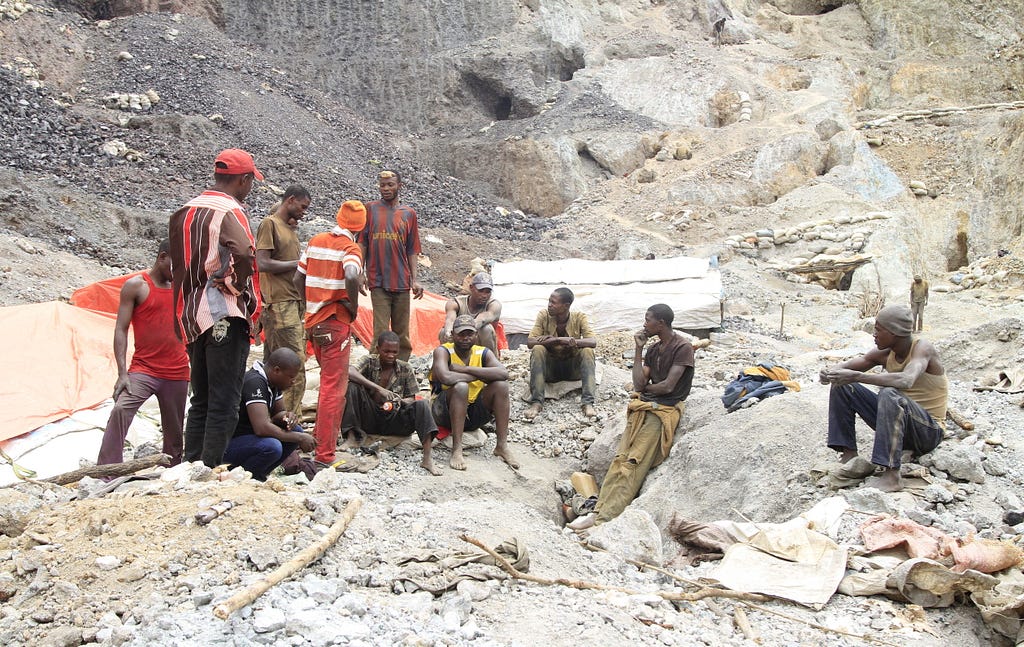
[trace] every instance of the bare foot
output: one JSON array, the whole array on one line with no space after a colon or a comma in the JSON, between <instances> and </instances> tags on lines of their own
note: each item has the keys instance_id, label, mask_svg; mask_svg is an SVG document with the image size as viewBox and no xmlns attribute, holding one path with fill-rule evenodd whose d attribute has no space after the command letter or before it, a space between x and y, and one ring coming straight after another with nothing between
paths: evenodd
<instances>
[{"instance_id":1,"label":"bare foot","mask_svg":"<svg viewBox=\"0 0 1024 647\"><path fill-rule=\"evenodd\" d=\"M879 475L865 480L864 487L872 487L880 490L884 492L899 492L903 489L899 468L887 468L878 473Z\"/></svg>"},{"instance_id":2,"label":"bare foot","mask_svg":"<svg viewBox=\"0 0 1024 647\"><path fill-rule=\"evenodd\" d=\"M457 450L453 450L450 460L450 468L457 470L466 470L466 463L461 448Z\"/></svg>"},{"instance_id":3,"label":"bare foot","mask_svg":"<svg viewBox=\"0 0 1024 647\"><path fill-rule=\"evenodd\" d=\"M522 414L525 421L531 422L539 415L542 410L543 406L540 402L535 402Z\"/></svg>"},{"instance_id":4,"label":"bare foot","mask_svg":"<svg viewBox=\"0 0 1024 647\"><path fill-rule=\"evenodd\" d=\"M442 474L441 470L434 465L431 456L424 456L422 460L420 465L431 474L435 476L441 476Z\"/></svg>"},{"instance_id":5,"label":"bare foot","mask_svg":"<svg viewBox=\"0 0 1024 647\"><path fill-rule=\"evenodd\" d=\"M499 456L504 462L514 469L518 469L520 465L516 459L513 456L507 445L498 445L495 449L493 453L495 456Z\"/></svg>"},{"instance_id":6,"label":"bare foot","mask_svg":"<svg viewBox=\"0 0 1024 647\"><path fill-rule=\"evenodd\" d=\"M590 419L594 419L597 414L595 409L593 405L589 404L583 404L582 407L582 415L586 418Z\"/></svg>"},{"instance_id":7,"label":"bare foot","mask_svg":"<svg viewBox=\"0 0 1024 647\"><path fill-rule=\"evenodd\" d=\"M852 459L857 456L856 450L847 448L842 451L839 458L839 462L844 464L848 462Z\"/></svg>"}]
</instances>

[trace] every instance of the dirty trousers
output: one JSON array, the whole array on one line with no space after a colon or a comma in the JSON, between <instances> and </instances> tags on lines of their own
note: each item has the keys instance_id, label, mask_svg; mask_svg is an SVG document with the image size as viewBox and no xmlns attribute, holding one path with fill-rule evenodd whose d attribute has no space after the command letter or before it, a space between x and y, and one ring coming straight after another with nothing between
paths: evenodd
<instances>
[{"instance_id":1,"label":"dirty trousers","mask_svg":"<svg viewBox=\"0 0 1024 647\"><path fill-rule=\"evenodd\" d=\"M623 434L619 447L604 479L595 509L597 514L596 523L604 523L617 517L638 494L649 470L661 462L668 448L663 446L665 438L665 424L660 416L648 410L631 411L627 417L627 429ZM635 416L643 416L642 422L634 433L630 434L629 430L634 424ZM677 413L672 424L673 433L679 418ZM667 443L671 447L671 434Z\"/></svg>"},{"instance_id":2,"label":"dirty trousers","mask_svg":"<svg viewBox=\"0 0 1024 647\"><path fill-rule=\"evenodd\" d=\"M299 301L283 301L265 305L262 310L261 319L264 332L264 358L269 357L271 353L280 348L292 349L299 357L302 362L293 385L283 393L284 405L287 410L292 412L299 418L302 413L302 399L305 389L306 336L303 324L304 303Z\"/></svg>"},{"instance_id":3,"label":"dirty trousers","mask_svg":"<svg viewBox=\"0 0 1024 647\"><path fill-rule=\"evenodd\" d=\"M342 428L344 436L349 436L353 431L360 440L367 434L390 436L409 436L415 431L422 443L437 434L437 426L432 415L430 400L416 400L411 406L403 403L397 411L386 412L375 402L367 389L353 382L349 382Z\"/></svg>"},{"instance_id":4,"label":"dirty trousers","mask_svg":"<svg viewBox=\"0 0 1024 647\"><path fill-rule=\"evenodd\" d=\"M183 422L188 390L188 380L168 380L137 372L129 372L130 392L124 390L118 397L107 423L96 463L100 465L119 463L123 462L124 441L137 411L149 397L156 395L159 404L163 439L162 452L171 457L171 466L181 463L183 447Z\"/></svg>"},{"instance_id":5,"label":"dirty trousers","mask_svg":"<svg viewBox=\"0 0 1024 647\"><path fill-rule=\"evenodd\" d=\"M331 318L309 329L309 334L314 348L314 352L321 369L321 375L314 435L316 441L315 460L327 464L333 463L345 408L348 383L349 360L351 351L350 334L350 325Z\"/></svg>"},{"instance_id":6,"label":"dirty trousers","mask_svg":"<svg viewBox=\"0 0 1024 647\"><path fill-rule=\"evenodd\" d=\"M937 447L942 438L943 430L926 410L894 388L886 387L875 393L858 382L845 385L833 385L830 390L828 435L827 444L832 450L858 449L855 428L855 415L859 416L875 433L871 462L884 467L897 468L901 465L901 451L905 449L913 452L914 456L926 454Z\"/></svg>"},{"instance_id":7,"label":"dirty trousers","mask_svg":"<svg viewBox=\"0 0 1024 647\"><path fill-rule=\"evenodd\" d=\"M375 288L370 291L371 304L373 311L373 340L371 353L376 353L376 341L381 332L390 329L400 337L399 354L398 358L404 361L408 361L412 348L409 331L409 325L411 306L411 292L407 290L398 292L389 291L382 288Z\"/></svg>"},{"instance_id":8,"label":"dirty trousers","mask_svg":"<svg viewBox=\"0 0 1024 647\"><path fill-rule=\"evenodd\" d=\"M183 460L190 462L200 460L210 468L221 464L224 452L237 424L242 386L250 344L248 321L239 317L227 317L219 321L186 346L191 365L190 376L192 395L185 428Z\"/></svg>"},{"instance_id":9,"label":"dirty trousers","mask_svg":"<svg viewBox=\"0 0 1024 647\"><path fill-rule=\"evenodd\" d=\"M224 461L232 467L239 466L250 472L255 480L265 481L271 472L290 454L298 447L298 443L283 442L275 438L258 436L253 433L232 438L225 453ZM301 431L301 428L292 431Z\"/></svg>"},{"instance_id":10,"label":"dirty trousers","mask_svg":"<svg viewBox=\"0 0 1024 647\"><path fill-rule=\"evenodd\" d=\"M923 312L926 304L923 302L912 302L911 305L913 321L913 331L923 331Z\"/></svg>"},{"instance_id":11,"label":"dirty trousers","mask_svg":"<svg viewBox=\"0 0 1024 647\"><path fill-rule=\"evenodd\" d=\"M565 359L557 358L539 343L531 350L530 367L530 402L543 404L546 382L572 381L578 379L582 381L582 391L581 400L582 404L591 404L595 403L596 385L596 366L594 349L588 348L576 349L572 356Z\"/></svg>"}]
</instances>

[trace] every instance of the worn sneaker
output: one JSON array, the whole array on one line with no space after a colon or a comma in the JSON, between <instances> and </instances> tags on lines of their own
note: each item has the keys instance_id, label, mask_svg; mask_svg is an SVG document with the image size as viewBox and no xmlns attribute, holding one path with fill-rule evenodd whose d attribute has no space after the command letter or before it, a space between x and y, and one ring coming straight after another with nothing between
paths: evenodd
<instances>
[{"instance_id":1,"label":"worn sneaker","mask_svg":"<svg viewBox=\"0 0 1024 647\"><path fill-rule=\"evenodd\" d=\"M596 521L596 513L592 513L577 517L574 521L572 521L565 526L575 531L584 530L593 526Z\"/></svg>"}]
</instances>

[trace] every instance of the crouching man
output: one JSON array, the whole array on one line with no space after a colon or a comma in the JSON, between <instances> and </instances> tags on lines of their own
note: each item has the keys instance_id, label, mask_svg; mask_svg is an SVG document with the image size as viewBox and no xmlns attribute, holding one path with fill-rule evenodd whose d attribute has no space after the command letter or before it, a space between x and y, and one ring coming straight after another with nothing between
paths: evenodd
<instances>
[{"instance_id":1,"label":"crouching man","mask_svg":"<svg viewBox=\"0 0 1024 647\"><path fill-rule=\"evenodd\" d=\"M365 356L354 366L349 366L349 381L342 429L347 444L358 444L368 434L391 436L409 436L415 430L423 447L421 466L436 477L442 473L432 462L432 441L437 432L429 401L415 399L420 387L410 363L398 359L400 348L400 337L392 331L383 331L376 340L377 353Z\"/></svg>"},{"instance_id":2,"label":"crouching man","mask_svg":"<svg viewBox=\"0 0 1024 647\"><path fill-rule=\"evenodd\" d=\"M305 452L313 451L316 443L312 435L302 432L294 413L285 409L282 393L293 385L301 366L301 360L295 352L287 348L278 348L263 362L256 361L244 377L238 422L233 436L222 459L232 467L240 466L252 473L254 479L264 481L275 468L297 448Z\"/></svg>"},{"instance_id":3,"label":"crouching man","mask_svg":"<svg viewBox=\"0 0 1024 647\"><path fill-rule=\"evenodd\" d=\"M604 479L593 514L581 516L568 525L576 531L615 519L638 494L648 472L667 458L673 443L674 433L684 409L684 402L690 391L694 373L694 353L692 345L672 328L675 313L666 304L655 304L647 310L642 330L634 334L635 348L632 375L634 394L629 404L626 426L615 456ZM642 354L649 339L657 335L658 341Z\"/></svg>"},{"instance_id":4,"label":"crouching man","mask_svg":"<svg viewBox=\"0 0 1024 647\"><path fill-rule=\"evenodd\" d=\"M830 448L840 452L840 461L844 464L858 455L855 431L855 415L859 415L864 422L875 431L871 462L882 468L879 475L865 483L884 491L894 492L902 489L900 470L903 450L919 456L934 450L942 439L948 394L948 381L934 345L923 339L912 339L914 319L908 306L889 306L881 310L876 317L874 337L876 347L861 356L820 370L820 382L831 385L827 443ZM885 373L866 373L875 366L884 366ZM877 394L863 384L882 387Z\"/></svg>"},{"instance_id":5,"label":"crouching man","mask_svg":"<svg viewBox=\"0 0 1024 647\"><path fill-rule=\"evenodd\" d=\"M450 428L453 442L450 464L453 469L465 471L466 465L462 449L462 438L464 431L477 429L494 419L497 441L494 453L514 469L519 467L508 446L509 406L508 371L487 347L476 345L477 331L475 319L470 315L460 315L454 320L452 337L454 341L443 344L434 351L430 380L432 385L432 411L437 424Z\"/></svg>"}]
</instances>

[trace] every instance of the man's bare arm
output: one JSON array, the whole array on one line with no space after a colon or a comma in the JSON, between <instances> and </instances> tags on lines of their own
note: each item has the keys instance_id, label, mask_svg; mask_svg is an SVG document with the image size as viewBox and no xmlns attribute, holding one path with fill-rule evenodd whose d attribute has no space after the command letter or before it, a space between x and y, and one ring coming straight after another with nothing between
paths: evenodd
<instances>
[{"instance_id":1,"label":"man's bare arm","mask_svg":"<svg viewBox=\"0 0 1024 647\"><path fill-rule=\"evenodd\" d=\"M112 397L115 401L123 390L131 393L127 370L127 362L126 358L128 341L128 333L135 306L141 299L142 289L146 284L140 276L136 276L125 282L120 291L118 308L113 341L113 350L118 373Z\"/></svg>"},{"instance_id":2,"label":"man's bare arm","mask_svg":"<svg viewBox=\"0 0 1024 647\"><path fill-rule=\"evenodd\" d=\"M279 274L288 273L294 271L298 264L298 260L286 261L271 258L271 250L265 249L257 249L255 254L257 267L258 271L273 274Z\"/></svg>"}]
</instances>

